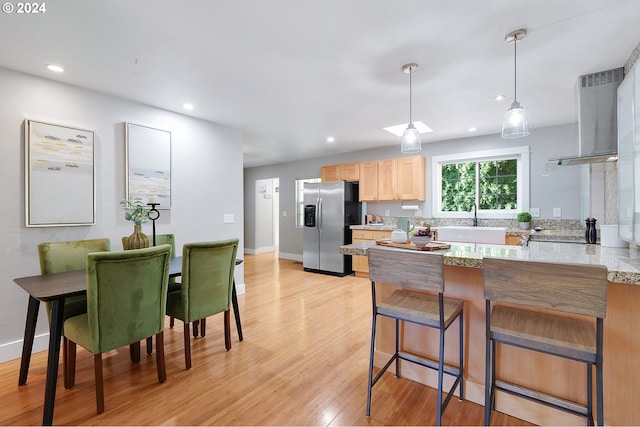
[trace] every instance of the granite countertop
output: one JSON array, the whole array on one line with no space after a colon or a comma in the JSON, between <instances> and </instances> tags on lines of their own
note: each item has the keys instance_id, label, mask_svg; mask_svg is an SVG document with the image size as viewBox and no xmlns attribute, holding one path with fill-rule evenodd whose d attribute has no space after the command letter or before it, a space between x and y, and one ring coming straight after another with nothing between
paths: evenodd
<instances>
[{"instance_id":1,"label":"granite countertop","mask_svg":"<svg viewBox=\"0 0 640 427\"><path fill-rule=\"evenodd\" d=\"M393 225L377 224L370 224L366 225L351 225L350 228L352 230L376 230L393 231L397 229L397 226Z\"/></svg>"},{"instance_id":2,"label":"granite countertop","mask_svg":"<svg viewBox=\"0 0 640 427\"><path fill-rule=\"evenodd\" d=\"M426 256L430 253L443 253L445 265L458 266L476 268L482 268L482 258L486 256L543 261L577 263L582 264L602 264L608 268L608 281L613 282L640 285L640 251L637 247L629 248L614 248L583 244L534 241L529 241L529 246L517 246L482 244L466 243L451 243L451 249L428 252L423 252ZM347 255L355 255L366 256L368 247L376 246L374 240L366 242L342 246L340 248L340 252ZM404 250L406 249L384 248L390 250Z\"/></svg>"}]
</instances>

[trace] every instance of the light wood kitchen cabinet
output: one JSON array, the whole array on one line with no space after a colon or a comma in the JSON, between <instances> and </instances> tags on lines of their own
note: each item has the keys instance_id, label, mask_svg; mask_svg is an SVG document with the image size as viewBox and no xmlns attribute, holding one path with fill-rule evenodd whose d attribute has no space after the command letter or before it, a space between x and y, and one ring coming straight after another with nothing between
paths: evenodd
<instances>
[{"instance_id":1,"label":"light wood kitchen cabinet","mask_svg":"<svg viewBox=\"0 0 640 427\"><path fill-rule=\"evenodd\" d=\"M321 167L321 178L322 182L326 182L337 181L341 179L341 165L329 165Z\"/></svg>"},{"instance_id":2,"label":"light wood kitchen cabinet","mask_svg":"<svg viewBox=\"0 0 640 427\"><path fill-rule=\"evenodd\" d=\"M520 244L521 237L520 236L508 235L505 238L505 244L508 245L515 245L519 246Z\"/></svg>"},{"instance_id":3,"label":"light wood kitchen cabinet","mask_svg":"<svg viewBox=\"0 0 640 427\"><path fill-rule=\"evenodd\" d=\"M326 182L342 180L351 182L355 181L359 181L360 171L360 163L348 163L350 164L329 165L321 167L321 178L322 182Z\"/></svg>"},{"instance_id":4,"label":"light wood kitchen cabinet","mask_svg":"<svg viewBox=\"0 0 640 427\"><path fill-rule=\"evenodd\" d=\"M387 230L352 230L352 243L354 244L372 240L387 239L391 237L391 231ZM368 277L369 272L368 259L366 256L360 256L352 255L352 267L357 277Z\"/></svg>"},{"instance_id":5,"label":"light wood kitchen cabinet","mask_svg":"<svg viewBox=\"0 0 640 427\"><path fill-rule=\"evenodd\" d=\"M378 201L378 161L369 161L360 163L359 197L360 201Z\"/></svg>"},{"instance_id":6,"label":"light wood kitchen cabinet","mask_svg":"<svg viewBox=\"0 0 640 427\"><path fill-rule=\"evenodd\" d=\"M350 163L348 164L342 164L341 173L341 177L340 179L351 182L355 181L359 181L360 177L360 163Z\"/></svg>"},{"instance_id":7,"label":"light wood kitchen cabinet","mask_svg":"<svg viewBox=\"0 0 640 427\"><path fill-rule=\"evenodd\" d=\"M426 159L422 156L412 156L382 160L378 161L378 200L425 200L426 172Z\"/></svg>"}]
</instances>

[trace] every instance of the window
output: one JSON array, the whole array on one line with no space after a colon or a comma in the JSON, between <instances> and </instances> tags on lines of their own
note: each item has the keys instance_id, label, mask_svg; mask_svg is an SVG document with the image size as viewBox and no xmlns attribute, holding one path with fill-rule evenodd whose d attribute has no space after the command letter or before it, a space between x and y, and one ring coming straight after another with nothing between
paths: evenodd
<instances>
[{"instance_id":1,"label":"window","mask_svg":"<svg viewBox=\"0 0 640 427\"><path fill-rule=\"evenodd\" d=\"M434 216L441 217L458 218L467 217L476 205L479 217L490 218L514 218L517 212L529 209L529 154L528 147L518 147L514 148L443 156L434 156L432 171Z\"/></svg>"},{"instance_id":2,"label":"window","mask_svg":"<svg viewBox=\"0 0 640 427\"><path fill-rule=\"evenodd\" d=\"M296 228L303 228L304 224L304 183L316 183L321 182L321 178L308 178L306 179L296 179L295 186L295 190L296 216Z\"/></svg>"}]
</instances>

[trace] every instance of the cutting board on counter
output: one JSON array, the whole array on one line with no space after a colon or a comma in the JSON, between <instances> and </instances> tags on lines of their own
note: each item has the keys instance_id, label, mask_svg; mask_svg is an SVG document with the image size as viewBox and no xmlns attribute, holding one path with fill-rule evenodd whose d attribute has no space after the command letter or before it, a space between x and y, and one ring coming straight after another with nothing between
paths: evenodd
<instances>
[{"instance_id":1,"label":"cutting board on counter","mask_svg":"<svg viewBox=\"0 0 640 427\"><path fill-rule=\"evenodd\" d=\"M422 251L432 251L437 250L448 249L452 246L450 244L434 241L429 242L426 246L417 246L411 242L405 243L397 243L393 242L389 239L383 239L379 240L375 240L377 245L406 249Z\"/></svg>"}]
</instances>

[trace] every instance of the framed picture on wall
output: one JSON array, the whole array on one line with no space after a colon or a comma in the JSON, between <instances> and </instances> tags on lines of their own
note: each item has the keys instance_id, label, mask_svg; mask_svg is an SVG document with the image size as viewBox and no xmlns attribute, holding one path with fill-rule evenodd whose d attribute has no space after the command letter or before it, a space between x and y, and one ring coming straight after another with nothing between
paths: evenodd
<instances>
[{"instance_id":1,"label":"framed picture on wall","mask_svg":"<svg viewBox=\"0 0 640 427\"><path fill-rule=\"evenodd\" d=\"M95 225L95 177L94 154L94 131L30 120L25 120L25 210L27 227L65 226Z\"/></svg>"},{"instance_id":2,"label":"framed picture on wall","mask_svg":"<svg viewBox=\"0 0 640 427\"><path fill-rule=\"evenodd\" d=\"M171 209L171 132L126 122L126 198L140 198L145 204L151 201L159 203L157 209Z\"/></svg>"}]
</instances>

